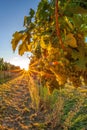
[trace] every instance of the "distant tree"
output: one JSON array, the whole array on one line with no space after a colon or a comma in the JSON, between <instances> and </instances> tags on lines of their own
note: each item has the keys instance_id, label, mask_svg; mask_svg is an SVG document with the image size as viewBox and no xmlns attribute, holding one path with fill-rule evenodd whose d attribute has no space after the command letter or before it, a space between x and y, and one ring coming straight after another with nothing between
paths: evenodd
<instances>
[{"instance_id":1,"label":"distant tree","mask_svg":"<svg viewBox=\"0 0 87 130\"><path fill-rule=\"evenodd\" d=\"M0 70L3 70L4 61L3 58L0 58Z\"/></svg>"},{"instance_id":2,"label":"distant tree","mask_svg":"<svg viewBox=\"0 0 87 130\"><path fill-rule=\"evenodd\" d=\"M0 70L2 71L6 70L4 71L11 70L20 69L20 67L18 66L13 65L7 62L5 62L3 58L0 58Z\"/></svg>"}]
</instances>

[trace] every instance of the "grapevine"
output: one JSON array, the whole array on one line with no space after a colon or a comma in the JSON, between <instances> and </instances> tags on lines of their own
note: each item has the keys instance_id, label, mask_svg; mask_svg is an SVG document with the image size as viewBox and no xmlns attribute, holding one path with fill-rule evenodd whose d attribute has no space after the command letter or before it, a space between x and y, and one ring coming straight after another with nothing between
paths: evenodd
<instances>
[{"instance_id":1,"label":"grapevine","mask_svg":"<svg viewBox=\"0 0 87 130\"><path fill-rule=\"evenodd\" d=\"M54 0L42 0L38 5L36 13L32 8L30 11L29 16L24 17L24 24L25 30L19 31L21 32L16 32L13 34L13 38L11 42L13 50L15 51L18 45L19 54L22 55L26 52L31 52L32 54L30 61L29 69L29 73L32 75L36 75L36 76L42 85L48 87L48 89L52 92L55 88L58 89L65 86L68 82L69 81L75 87L81 87L83 83L81 79L85 80L84 81L84 84L87 85L87 44L84 40L87 34L87 24L86 26L87 18L87 9L82 6L81 3L82 1L77 4L77 2L73 2L72 0L68 1ZM23 43L19 45L20 39ZM87 6L86 4L85 7ZM33 18L34 20L31 19Z\"/></svg>"}]
</instances>

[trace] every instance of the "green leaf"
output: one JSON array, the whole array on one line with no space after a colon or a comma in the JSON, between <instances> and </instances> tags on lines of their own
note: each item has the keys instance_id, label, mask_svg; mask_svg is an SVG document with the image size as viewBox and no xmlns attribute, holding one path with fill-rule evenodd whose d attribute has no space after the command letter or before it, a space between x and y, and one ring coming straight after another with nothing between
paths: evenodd
<instances>
[{"instance_id":1,"label":"green leaf","mask_svg":"<svg viewBox=\"0 0 87 130\"><path fill-rule=\"evenodd\" d=\"M86 69L87 60L87 56L85 55L87 51L87 49L83 47L79 46L81 47L78 47L78 50L80 51L73 50L72 53L72 58L76 61L74 62L75 64L76 65L82 69Z\"/></svg>"},{"instance_id":2,"label":"green leaf","mask_svg":"<svg viewBox=\"0 0 87 130\"><path fill-rule=\"evenodd\" d=\"M81 15L74 15L73 18L73 22L74 20L75 27L81 27L81 26L83 23L83 19Z\"/></svg>"},{"instance_id":3,"label":"green leaf","mask_svg":"<svg viewBox=\"0 0 87 130\"><path fill-rule=\"evenodd\" d=\"M35 12L31 7L29 14L31 18L34 16Z\"/></svg>"},{"instance_id":4,"label":"green leaf","mask_svg":"<svg viewBox=\"0 0 87 130\"><path fill-rule=\"evenodd\" d=\"M67 10L66 8L65 13L66 15L68 11L70 14L83 14L87 15L87 9L85 9L79 6L74 6L70 7L72 6L67 6Z\"/></svg>"},{"instance_id":5,"label":"green leaf","mask_svg":"<svg viewBox=\"0 0 87 130\"><path fill-rule=\"evenodd\" d=\"M28 26L31 22L31 17L29 16L25 16L24 19L24 26Z\"/></svg>"},{"instance_id":6,"label":"green leaf","mask_svg":"<svg viewBox=\"0 0 87 130\"><path fill-rule=\"evenodd\" d=\"M25 16L24 19L24 26L29 26L29 25L32 21L33 16L34 18L35 11L32 9L30 9L29 16Z\"/></svg>"},{"instance_id":7,"label":"green leaf","mask_svg":"<svg viewBox=\"0 0 87 130\"><path fill-rule=\"evenodd\" d=\"M87 9L82 8L82 7L79 6L77 7L72 11L76 14L86 14L87 16Z\"/></svg>"}]
</instances>

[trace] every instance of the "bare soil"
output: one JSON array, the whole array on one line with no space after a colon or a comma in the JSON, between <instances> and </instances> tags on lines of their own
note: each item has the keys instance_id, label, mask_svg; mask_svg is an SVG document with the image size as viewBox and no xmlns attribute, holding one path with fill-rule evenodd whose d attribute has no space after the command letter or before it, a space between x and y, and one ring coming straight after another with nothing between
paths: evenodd
<instances>
[{"instance_id":1,"label":"bare soil","mask_svg":"<svg viewBox=\"0 0 87 130\"><path fill-rule=\"evenodd\" d=\"M14 79L15 80L10 80L10 81L2 85L0 85L0 130L45 130L44 125L44 117L40 111L38 112L36 112L35 108L32 107L32 105L29 93L28 86L28 82L29 82L27 77L25 76L21 76Z\"/></svg>"}]
</instances>

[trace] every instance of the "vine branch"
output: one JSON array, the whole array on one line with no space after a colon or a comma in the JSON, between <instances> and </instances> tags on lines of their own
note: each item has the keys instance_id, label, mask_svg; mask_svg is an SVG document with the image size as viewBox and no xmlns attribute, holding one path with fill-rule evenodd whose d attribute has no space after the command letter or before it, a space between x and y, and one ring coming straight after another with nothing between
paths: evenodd
<instances>
[{"instance_id":1,"label":"vine branch","mask_svg":"<svg viewBox=\"0 0 87 130\"><path fill-rule=\"evenodd\" d=\"M56 0L55 3L55 15L56 25L56 29L57 37L59 38L59 42L62 49L64 50L64 47L62 39L59 25L59 20L58 22L59 18L58 12L59 14L58 5L58 0Z\"/></svg>"}]
</instances>

